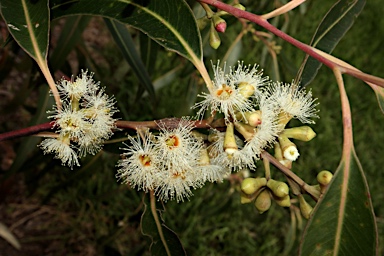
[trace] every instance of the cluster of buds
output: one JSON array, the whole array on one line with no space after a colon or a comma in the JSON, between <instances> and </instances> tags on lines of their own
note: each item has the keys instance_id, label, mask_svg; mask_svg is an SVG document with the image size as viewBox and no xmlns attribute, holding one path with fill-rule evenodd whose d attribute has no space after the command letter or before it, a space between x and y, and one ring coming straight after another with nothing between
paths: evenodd
<instances>
[{"instance_id":1,"label":"cluster of buds","mask_svg":"<svg viewBox=\"0 0 384 256\"><path fill-rule=\"evenodd\" d=\"M281 207L290 207L291 203L289 193L289 188L287 184L283 182L277 181L273 179L268 179L268 182L266 178L247 178L242 181L241 188L242 193L241 196L241 202L242 204L254 202L255 207L259 212L261 214L268 210L271 207L272 199Z\"/></svg>"},{"instance_id":2,"label":"cluster of buds","mask_svg":"<svg viewBox=\"0 0 384 256\"><path fill-rule=\"evenodd\" d=\"M62 108L56 106L54 110L48 112L53 114L49 118L53 119L53 126L56 130L56 134L51 135L46 139L41 142L39 146L43 149L44 153L54 153L56 158L60 159L63 165L69 165L72 169L74 165L79 166L78 158L90 154L94 154L100 151L103 145L104 141L111 137L113 133L112 131L115 127L115 120L112 116L117 111L114 106L115 100L104 93L104 88L100 88L99 83L95 83L92 78L93 74L87 75L87 71L82 71L82 75L69 81L63 79L57 85L61 100Z\"/></svg>"},{"instance_id":3,"label":"cluster of buds","mask_svg":"<svg viewBox=\"0 0 384 256\"><path fill-rule=\"evenodd\" d=\"M221 44L221 40L219 34L219 33L223 33L226 31L227 25L226 21L221 17L228 14L228 13L224 11L213 12L209 7L205 6L203 6L206 12L205 16L197 20L198 22L199 29L203 29L210 23L209 37L209 41L210 45L213 49L217 49L220 45ZM246 10L244 6L240 4L236 4L232 6L234 7L242 10Z\"/></svg>"}]
</instances>

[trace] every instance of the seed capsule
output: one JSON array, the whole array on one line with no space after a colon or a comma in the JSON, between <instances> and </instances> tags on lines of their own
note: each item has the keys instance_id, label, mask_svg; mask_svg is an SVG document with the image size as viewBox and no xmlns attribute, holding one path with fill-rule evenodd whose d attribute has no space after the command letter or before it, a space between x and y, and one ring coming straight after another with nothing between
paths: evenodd
<instances>
[{"instance_id":1,"label":"seed capsule","mask_svg":"<svg viewBox=\"0 0 384 256\"><path fill-rule=\"evenodd\" d=\"M334 175L330 172L326 170L324 170L320 172L319 173L317 176L317 181L318 181L320 185L324 185L324 186L329 184L333 176Z\"/></svg>"},{"instance_id":2,"label":"seed capsule","mask_svg":"<svg viewBox=\"0 0 384 256\"><path fill-rule=\"evenodd\" d=\"M261 214L268 210L270 210L269 209L271 205L271 197L269 192L268 189L264 189L258 196L255 201L255 206L259 212Z\"/></svg>"},{"instance_id":3,"label":"seed capsule","mask_svg":"<svg viewBox=\"0 0 384 256\"><path fill-rule=\"evenodd\" d=\"M267 181L266 178L247 178L243 180L241 184L241 189L245 194L249 195L253 194L259 190L267 185Z\"/></svg>"},{"instance_id":4,"label":"seed capsule","mask_svg":"<svg viewBox=\"0 0 384 256\"><path fill-rule=\"evenodd\" d=\"M288 195L289 193L289 188L287 184L283 182L278 181L271 179L267 181L267 187L270 188L274 195L278 197L282 198Z\"/></svg>"}]
</instances>

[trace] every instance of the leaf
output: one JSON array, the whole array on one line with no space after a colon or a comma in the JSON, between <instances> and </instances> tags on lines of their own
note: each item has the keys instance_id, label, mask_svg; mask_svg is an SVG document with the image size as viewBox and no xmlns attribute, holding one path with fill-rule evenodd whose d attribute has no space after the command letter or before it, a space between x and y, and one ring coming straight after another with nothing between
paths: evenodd
<instances>
[{"instance_id":1,"label":"leaf","mask_svg":"<svg viewBox=\"0 0 384 256\"><path fill-rule=\"evenodd\" d=\"M374 91L376 95L379 106L383 114L384 112L384 88L377 86L373 84L369 84L370 86Z\"/></svg>"},{"instance_id":2,"label":"leaf","mask_svg":"<svg viewBox=\"0 0 384 256\"><path fill-rule=\"evenodd\" d=\"M310 45L319 49L327 53L331 53L342 38L351 27L355 20L362 10L365 4L365 0L340 0L332 6L319 25L313 37ZM315 59L306 55L306 56L299 70L295 80L297 81L301 81L302 86L308 85L315 77L322 64Z\"/></svg>"},{"instance_id":3,"label":"leaf","mask_svg":"<svg viewBox=\"0 0 384 256\"><path fill-rule=\"evenodd\" d=\"M151 210L150 202L144 199L144 211L141 218L141 228L143 235L147 236L152 240L150 251L151 249L151 255L162 256L162 255L167 256L168 255L164 246L161 240L158 228L157 229L156 221ZM161 229L163 233L164 238L171 255L179 256L186 255L186 253L176 233L175 233L164 224L162 218L161 220L161 215L160 211L156 209L155 211L159 218L158 219L161 223Z\"/></svg>"},{"instance_id":4,"label":"leaf","mask_svg":"<svg viewBox=\"0 0 384 256\"><path fill-rule=\"evenodd\" d=\"M126 26L118 22L108 19L104 19L106 24L114 39L116 43L120 49L124 57L129 64L136 75L140 81L142 86L147 90L151 98L153 103L155 102L155 93L153 85L145 66L142 61L139 54L136 49L132 38Z\"/></svg>"},{"instance_id":5,"label":"leaf","mask_svg":"<svg viewBox=\"0 0 384 256\"><path fill-rule=\"evenodd\" d=\"M197 25L196 21L190 8L184 0L167 0L157 1L139 0L135 1L123 0L80 0L76 1L68 0L53 0L51 9L53 18L58 18L63 16L84 14L93 15L98 15L114 19L138 29L146 34L162 46L172 51L176 52L195 63L199 62L202 58L202 47L200 34Z\"/></svg>"},{"instance_id":6,"label":"leaf","mask_svg":"<svg viewBox=\"0 0 384 256\"><path fill-rule=\"evenodd\" d=\"M366 255L376 255L378 245L377 228L368 186L362 168L353 148L347 158L343 158L328 189L316 206L313 215L309 221L303 235L303 239L300 248L300 255L355 255L359 256Z\"/></svg>"},{"instance_id":7,"label":"leaf","mask_svg":"<svg viewBox=\"0 0 384 256\"><path fill-rule=\"evenodd\" d=\"M81 37L83 31L87 25L91 17L83 16L73 16L67 18L58 40L58 44L54 50L52 54L50 59L50 63L54 70L60 69L63 64L64 64L67 57L78 41L82 40L82 35Z\"/></svg>"},{"instance_id":8,"label":"leaf","mask_svg":"<svg viewBox=\"0 0 384 256\"><path fill-rule=\"evenodd\" d=\"M8 242L14 247L19 250L21 249L21 246L19 242L9 229L2 223L0 221L0 237L1 237Z\"/></svg>"},{"instance_id":9,"label":"leaf","mask_svg":"<svg viewBox=\"0 0 384 256\"><path fill-rule=\"evenodd\" d=\"M49 13L48 2L47 0L2 0L0 5L2 15L7 24L9 31L12 35L17 43L34 59L39 63L44 63L46 60L48 48L48 43L50 19Z\"/></svg>"}]
</instances>

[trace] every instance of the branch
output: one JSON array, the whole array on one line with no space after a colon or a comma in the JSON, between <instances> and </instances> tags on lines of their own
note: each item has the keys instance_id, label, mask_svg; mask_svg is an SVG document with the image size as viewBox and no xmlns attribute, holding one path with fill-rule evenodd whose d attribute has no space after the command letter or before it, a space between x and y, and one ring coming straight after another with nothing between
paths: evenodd
<instances>
[{"instance_id":1,"label":"branch","mask_svg":"<svg viewBox=\"0 0 384 256\"><path fill-rule=\"evenodd\" d=\"M238 18L242 18L250 21L266 29L282 39L298 48L310 56L314 58L328 67L333 70L337 68L343 73L349 74L358 78L368 83L372 83L381 87L384 87L384 79L379 78L366 74L362 72L356 72L356 68L352 68L341 65L334 61L335 57L332 56L333 61L327 55L319 53L317 49L301 42L292 37L278 29L272 25L265 19L258 15L245 11L239 9L227 4L221 2L217 0L197 0L197 1L211 5L217 8L227 12Z\"/></svg>"}]
</instances>

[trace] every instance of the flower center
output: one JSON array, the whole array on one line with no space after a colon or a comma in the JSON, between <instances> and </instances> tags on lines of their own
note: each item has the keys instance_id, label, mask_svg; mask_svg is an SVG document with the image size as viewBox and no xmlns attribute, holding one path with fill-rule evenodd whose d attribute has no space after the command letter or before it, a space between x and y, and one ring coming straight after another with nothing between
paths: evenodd
<instances>
[{"instance_id":1,"label":"flower center","mask_svg":"<svg viewBox=\"0 0 384 256\"><path fill-rule=\"evenodd\" d=\"M141 155L140 154L139 159L141 163L144 167L147 167L151 165L151 159L148 155L144 154L145 155Z\"/></svg>"},{"instance_id":2,"label":"flower center","mask_svg":"<svg viewBox=\"0 0 384 256\"><path fill-rule=\"evenodd\" d=\"M216 91L216 95L221 99L228 99L232 93L233 92L232 88L228 86L225 84L223 84L221 89L219 89Z\"/></svg>"},{"instance_id":3,"label":"flower center","mask_svg":"<svg viewBox=\"0 0 384 256\"><path fill-rule=\"evenodd\" d=\"M180 145L180 141L178 137L175 135L170 135L166 140L165 142L167 146L171 149L179 146Z\"/></svg>"}]
</instances>

